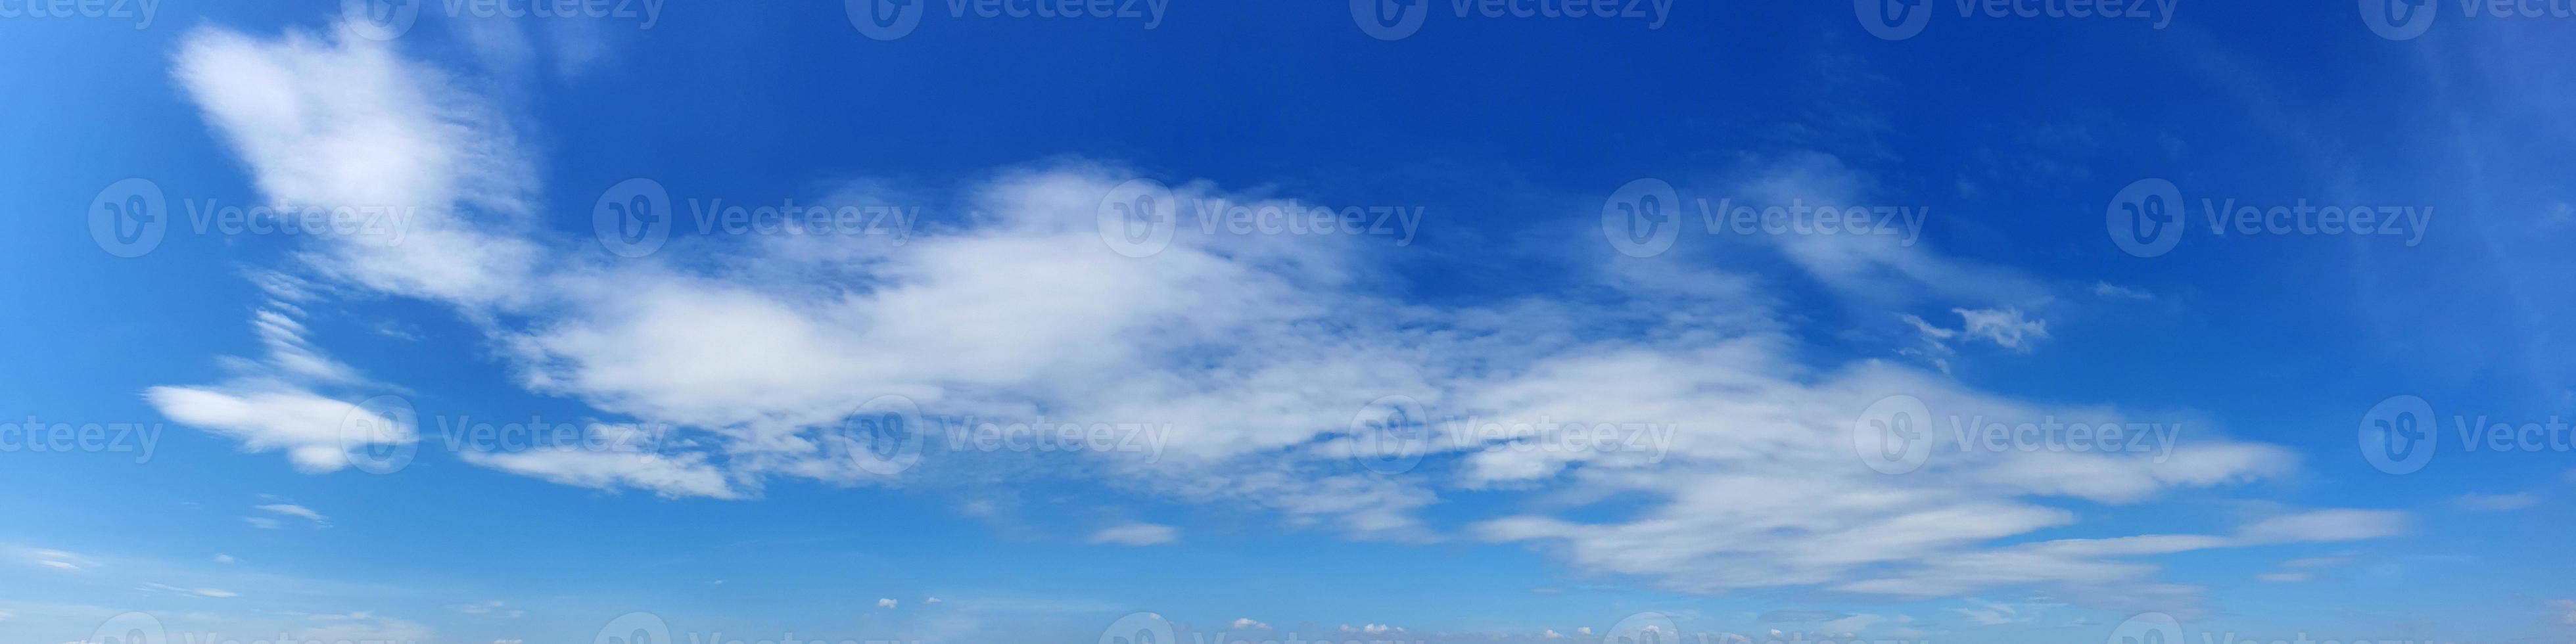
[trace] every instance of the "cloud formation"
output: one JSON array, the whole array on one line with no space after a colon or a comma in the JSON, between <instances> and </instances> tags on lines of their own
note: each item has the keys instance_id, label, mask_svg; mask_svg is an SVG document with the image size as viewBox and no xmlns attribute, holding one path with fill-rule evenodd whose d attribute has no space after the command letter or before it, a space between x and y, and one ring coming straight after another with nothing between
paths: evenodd
<instances>
[{"instance_id":1,"label":"cloud formation","mask_svg":"<svg viewBox=\"0 0 2576 644\"><path fill-rule=\"evenodd\" d=\"M889 472L852 453L847 419L879 398L896 395L932 418L1139 424L1171 428L1160 453L1084 452L1068 468L1134 492L1183 501L1264 508L1290 524L1391 541L1477 540L1538 546L1580 569L1689 593L1792 587L1904 599L2044 588L2096 605L2174 605L2197 589L2157 581L2153 555L2254 544L2373 538L2404 529L2399 513L2331 509L2259 518L2230 535L2157 534L2027 541L2028 534L2081 525L2061 501L2129 505L2173 489L2238 485L2294 469L2288 451L2205 432L2160 458L2134 454L1936 449L1920 471L1894 476L1869 469L1853 450L1857 419L1876 401L1903 393L1953 417L2131 423L2135 414L2108 407L2031 403L1975 391L1941 375L1875 361L1811 366L1789 319L1742 274L1605 262L1574 291L1469 303L1412 304L1381 286L1392 270L1350 240L1175 229L1170 245L1143 259L1110 252L1098 223L1103 201L1138 173L1109 162L1067 161L1002 169L947 191L963 215L899 244L841 238L681 239L662 255L622 261L550 226L533 174L500 109L448 72L404 57L385 42L297 33L267 39L203 27L180 48L176 76L273 202L415 209L422 224L399 239L367 235L315 238L297 269L338 286L447 305L504 349L525 389L578 399L600 412L685 428L687 437L646 453L464 453L464 462L563 484L682 497L754 499L771 479L894 485L930 472ZM268 374L208 387L156 387L145 394L169 416L320 473L342 468L354 447L412 442L411 428L381 417L381 433L352 435L340 428L361 409L321 393L359 380L309 344L292 314L264 312L253 324L269 342ZM1784 251L1820 281L1876 302L1908 289L1963 303L1957 330L1910 320L1935 342L1968 337L2023 351L2048 331L2008 303L2045 300L2045 287L2011 272L1944 257L1926 248L1807 237L1782 241ZM1755 194L1863 193L1867 180L1828 155L1799 155L1740 179ZM1547 491L1555 501L1443 533L1419 514L1455 490ZM1385 437L1355 423L1393 396L1422 409L1419 464L1365 467ZM1565 426L1664 429L1650 450L1633 441L1550 443ZM1144 546L1176 540L1174 527L1128 523L1092 534L1092 542ZM1176 180L1174 198L1262 205L1282 199ZM1559 510L1613 497L1640 501L1616 519Z\"/></svg>"}]
</instances>

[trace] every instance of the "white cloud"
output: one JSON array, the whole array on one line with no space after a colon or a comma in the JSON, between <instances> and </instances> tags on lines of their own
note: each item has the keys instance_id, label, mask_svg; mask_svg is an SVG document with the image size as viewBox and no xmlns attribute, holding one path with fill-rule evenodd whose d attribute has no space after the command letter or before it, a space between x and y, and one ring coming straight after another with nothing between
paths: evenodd
<instances>
[{"instance_id":1,"label":"white cloud","mask_svg":"<svg viewBox=\"0 0 2576 644\"><path fill-rule=\"evenodd\" d=\"M528 167L519 157L505 120L483 103L451 89L442 73L404 60L383 43L347 36L328 38L299 33L265 41L209 26L191 31L181 43L174 76L251 167L261 192L280 205L371 208L409 215L406 225L334 237L313 249L307 260L332 275L382 291L436 298L489 302L509 299L535 258L536 247L521 238L487 234L468 221L468 213L509 220L484 222L512 226L525 222Z\"/></svg>"},{"instance_id":2,"label":"white cloud","mask_svg":"<svg viewBox=\"0 0 2576 644\"><path fill-rule=\"evenodd\" d=\"M509 619L514 619L526 615L524 610L507 608L505 602L495 600L477 604L468 605L460 608L460 612L467 614L486 615Z\"/></svg>"},{"instance_id":3,"label":"white cloud","mask_svg":"<svg viewBox=\"0 0 2576 644\"><path fill-rule=\"evenodd\" d=\"M2256 575L2257 580L2269 582L2277 582L2284 583L2309 581L2312 577L2311 573L2301 572L2277 572Z\"/></svg>"},{"instance_id":4,"label":"white cloud","mask_svg":"<svg viewBox=\"0 0 2576 644\"><path fill-rule=\"evenodd\" d=\"M499 110L442 71L403 59L389 45L291 34L268 40L205 28L181 46L178 77L274 202L416 206L424 222L398 245L370 236L313 239L306 267L340 285L449 304L507 351L527 389L690 432L665 453L466 453L468 463L571 485L714 498L753 498L771 477L854 484L893 480L838 453L837 425L859 404L882 395L904 395L931 413L1001 421L1136 422L1170 429L1160 453L1087 453L1069 466L1127 489L1193 502L1252 507L1361 539L1443 540L1416 515L1448 490L1550 486L1560 499L1635 499L1638 510L1618 519L1569 520L1546 504L1473 524L1465 537L1535 544L1584 572L1624 575L1684 593L1803 587L1873 595L1942 596L2021 586L2124 589L2096 603L2187 595L2138 558L2212 547L2386 535L2404 518L2365 514L2273 518L2230 537L2167 534L2028 542L2029 534L2077 527L2079 516L2050 502L2138 503L2171 489L2223 486L2283 474L2296 465L2288 451L2202 432L2168 459L2097 453L1943 453L1921 471L1902 477L1873 473L1854 457L1850 433L1858 413L1890 393L1914 394L1945 413L2019 419L2132 420L2117 409L2027 403L1974 391L1939 375L1877 362L1813 366L1786 316L1743 275L1626 263L1605 268L1582 290L1525 301L1433 306L1391 301L1372 285L1388 271L1352 240L1207 234L1185 225L1161 254L1139 260L1107 252L1095 226L1100 200L1133 172L1076 161L1006 170L956 191L962 221L895 245L838 239L689 240L690 261L601 261L592 247L538 233L527 200L537 189ZM1975 339L2022 352L2047 336L2046 321L2028 318L2048 292L2023 275L1878 241L1804 234L1775 240L1802 270L1863 300L1915 301L1914 292L1965 303L1957 330L1911 320L1935 343ZM1353 415L1387 394L1406 394L1447 416L1673 426L1669 450L1512 451L1519 439L1443 428L1422 470L1387 476L1351 472ZM150 395L174 418L236 437L249 449L284 449L304 469L336 469L344 451L319 419L347 415L347 405L311 392L340 369L285 367L306 381L294 387L155 388ZM1861 203L1867 181L1829 156L1787 158L1741 182L1747 194ZM1133 523L1092 534L1092 542L1140 545L1175 541L1173 527ZM1184 181L1171 188L1182 199L1274 200ZM911 478L1000 457L947 453Z\"/></svg>"},{"instance_id":5,"label":"white cloud","mask_svg":"<svg viewBox=\"0 0 2576 644\"><path fill-rule=\"evenodd\" d=\"M2347 556L2329 556L2327 557L2313 557L2301 558L2284 561L2280 565L2285 568L2313 568L2340 565L2351 562L2352 558Z\"/></svg>"},{"instance_id":6,"label":"white cloud","mask_svg":"<svg viewBox=\"0 0 2576 644\"><path fill-rule=\"evenodd\" d=\"M2410 519L2404 512L2344 509L2299 512L2267 518L2241 528L2238 533L2240 540L2251 543L2317 542L2369 539L2405 533Z\"/></svg>"},{"instance_id":7,"label":"white cloud","mask_svg":"<svg viewBox=\"0 0 2576 644\"><path fill-rule=\"evenodd\" d=\"M2153 294L2142 290L2134 289L2097 281L2092 290L2093 294L2098 297L2117 299L2140 300L2150 300L2154 298Z\"/></svg>"},{"instance_id":8,"label":"white cloud","mask_svg":"<svg viewBox=\"0 0 2576 644\"><path fill-rule=\"evenodd\" d=\"M1178 531L1175 527L1146 523L1129 523L1105 528L1096 532L1088 539L1089 543L1137 546L1153 545L1173 543L1178 540Z\"/></svg>"},{"instance_id":9,"label":"white cloud","mask_svg":"<svg viewBox=\"0 0 2576 644\"><path fill-rule=\"evenodd\" d=\"M227 564L231 564L236 563L236 559L228 554L220 554L220 553L214 556L213 560L218 563Z\"/></svg>"},{"instance_id":10,"label":"white cloud","mask_svg":"<svg viewBox=\"0 0 2576 644\"><path fill-rule=\"evenodd\" d=\"M284 451L296 469L314 473L337 471L352 463L351 451L370 445L398 445L417 441L413 428L349 402L327 398L299 388L280 386L261 388L163 386L148 389L145 398L171 420L239 440L246 452Z\"/></svg>"},{"instance_id":11,"label":"white cloud","mask_svg":"<svg viewBox=\"0 0 2576 644\"><path fill-rule=\"evenodd\" d=\"M2549 603L2552 608L2562 613L2559 619L2559 624L2576 625L2576 600L2556 600Z\"/></svg>"},{"instance_id":12,"label":"white cloud","mask_svg":"<svg viewBox=\"0 0 2576 644\"><path fill-rule=\"evenodd\" d=\"M142 589L185 595L213 598L229 598L238 597L237 593L220 589L204 588L185 588L164 584L147 582L142 585Z\"/></svg>"},{"instance_id":13,"label":"white cloud","mask_svg":"<svg viewBox=\"0 0 2576 644\"><path fill-rule=\"evenodd\" d=\"M877 608L895 608L898 604L897 600L889 598L882 598L876 601Z\"/></svg>"},{"instance_id":14,"label":"white cloud","mask_svg":"<svg viewBox=\"0 0 2576 644\"><path fill-rule=\"evenodd\" d=\"M2024 615L2019 607L2008 604L1970 600L1977 608L1954 608L1948 609L1962 615L1981 625L1995 625L2027 622L2035 619L2037 615Z\"/></svg>"},{"instance_id":15,"label":"white cloud","mask_svg":"<svg viewBox=\"0 0 2576 644\"><path fill-rule=\"evenodd\" d=\"M564 484L603 489L631 487L652 491L666 497L685 497L738 498L723 473L705 463L702 454L683 454L627 453L606 451L559 450L533 450L507 453L463 452L459 456L466 462Z\"/></svg>"},{"instance_id":16,"label":"white cloud","mask_svg":"<svg viewBox=\"0 0 2576 644\"><path fill-rule=\"evenodd\" d=\"M284 451L295 468L310 473L332 472L350 465L354 450L411 444L417 437L405 419L387 418L378 411L316 393L313 388L363 383L356 370L325 355L306 339L307 330L297 318L302 313L294 305L273 301L253 317L253 326L269 353L262 359L227 358L221 362L232 375L222 384L202 386L166 386L147 388L144 398L164 415L182 424L241 441L243 449L250 452ZM292 278L267 277L261 283L272 295L311 296L301 291L282 292L278 281Z\"/></svg>"},{"instance_id":17,"label":"white cloud","mask_svg":"<svg viewBox=\"0 0 2576 644\"><path fill-rule=\"evenodd\" d=\"M2019 309L2006 308L2002 309L1952 309L1963 318L1964 332L1967 337L1984 339L2005 348L2021 351L2029 350L2028 342L2048 338L2046 322L2042 320L2027 320Z\"/></svg>"},{"instance_id":18,"label":"white cloud","mask_svg":"<svg viewBox=\"0 0 2576 644\"><path fill-rule=\"evenodd\" d=\"M267 512L274 515L304 519L311 525L317 527L329 527L330 523L327 518L315 511L300 505L281 503L252 506L253 509ZM285 525L271 517L254 516L244 518L254 525L267 529L279 529Z\"/></svg>"},{"instance_id":19,"label":"white cloud","mask_svg":"<svg viewBox=\"0 0 2576 644\"><path fill-rule=\"evenodd\" d=\"M1794 265L1837 291L1877 304L1893 304L1928 299L1969 302L1979 306L2035 304L2049 299L2048 289L2019 271L1946 256L1936 252L1913 231L1903 235L1773 234L1760 236L1778 247ZM1787 206L1794 203L1849 206L1883 204L1873 180L1836 156L1817 152L1804 152L1751 161L1752 168L1719 181L1701 193L1725 195L1752 204ZM1694 186L1681 186L1687 194Z\"/></svg>"},{"instance_id":20,"label":"white cloud","mask_svg":"<svg viewBox=\"0 0 2576 644\"><path fill-rule=\"evenodd\" d=\"M2453 501L2454 505L2464 510L2484 512L2498 512L2525 509L2536 506L2541 502L2539 496L2531 493L2498 494L2494 495L2470 493L2458 497Z\"/></svg>"},{"instance_id":21,"label":"white cloud","mask_svg":"<svg viewBox=\"0 0 2576 644\"><path fill-rule=\"evenodd\" d=\"M81 556L66 551L51 549L10 547L6 549L20 560L31 565L65 571L81 571L97 564Z\"/></svg>"},{"instance_id":22,"label":"white cloud","mask_svg":"<svg viewBox=\"0 0 2576 644\"><path fill-rule=\"evenodd\" d=\"M1231 623L1231 628L1242 630L1267 630L1272 627L1266 623L1248 618L1238 618Z\"/></svg>"},{"instance_id":23,"label":"white cloud","mask_svg":"<svg viewBox=\"0 0 2576 644\"><path fill-rule=\"evenodd\" d=\"M1907 349L1901 353L1923 356L1945 373L1950 371L1949 357L1958 353L1953 343L1958 340L1982 340L2013 351L2026 353L2031 351L2035 342L2047 338L2046 320L2028 320L2017 308L1987 309L1973 309L1955 308L1951 311L1962 318L1962 326L1956 329L1941 327L1912 314L1902 314L1897 317L1917 331L1923 343L1921 350Z\"/></svg>"}]
</instances>

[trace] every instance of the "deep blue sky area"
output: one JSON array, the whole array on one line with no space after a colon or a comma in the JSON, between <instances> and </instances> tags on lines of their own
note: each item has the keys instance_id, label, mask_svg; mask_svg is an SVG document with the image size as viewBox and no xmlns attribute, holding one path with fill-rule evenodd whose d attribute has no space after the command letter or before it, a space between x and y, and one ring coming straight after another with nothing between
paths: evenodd
<instances>
[{"instance_id":1,"label":"deep blue sky area","mask_svg":"<svg viewBox=\"0 0 2576 644\"><path fill-rule=\"evenodd\" d=\"M1572 0L1126 3L1145 15L1014 16L1034 2L613 3L535 16L524 2L0 3L0 303L0 540L0 644L104 643L135 625L162 642L642 643L820 640L1153 642L1612 642L1650 632L1716 641L2202 642L2543 642L2576 639L2576 561L2563 545L2576 485L2576 340L2571 335L2576 6L2445 1L2125 4L2120 17L2063 17L2076 0L1625 4L1639 16L1555 18ZM834 211L887 226L809 235L721 225L723 207ZM1263 228L1310 211L1367 222L1356 231ZM299 230L276 212L354 212L350 227ZM1868 234L1820 232L1817 205L1866 217Z\"/></svg>"}]
</instances>

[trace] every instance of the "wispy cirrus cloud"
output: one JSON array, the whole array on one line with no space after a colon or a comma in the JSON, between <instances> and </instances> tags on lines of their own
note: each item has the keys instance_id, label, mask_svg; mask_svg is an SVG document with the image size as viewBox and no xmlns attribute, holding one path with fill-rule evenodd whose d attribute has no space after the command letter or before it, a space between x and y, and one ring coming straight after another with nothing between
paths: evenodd
<instances>
[{"instance_id":1,"label":"wispy cirrus cloud","mask_svg":"<svg viewBox=\"0 0 2576 644\"><path fill-rule=\"evenodd\" d=\"M2038 587L2102 607L2185 604L2197 588L2162 582L2149 558L2203 549L2372 538L2403 531L2402 513L2332 509L2261 518L2228 535L2117 535L2029 542L2031 534L2084 527L2058 500L2131 505L2177 489L2215 489L2293 471L2288 450L2209 434L2164 458L2065 452L1965 454L1903 478L1872 471L1853 457L1853 422L1875 400L1903 392L1957 413L2122 420L2119 410L2022 401L1973 389L1938 374L1873 361L1815 365L1775 303L1740 275L1680 266L1593 263L1582 289L1524 300L1409 304L1372 286L1390 270L1366 249L1333 240L1211 234L1184 227L1152 258L1124 257L1105 248L1096 216L1104 197L1139 173L1111 162L1069 161L1000 169L947 191L971 216L898 245L813 239L693 240L692 258L612 260L545 228L528 161L495 101L385 43L299 33L263 38L210 27L190 34L177 60L181 83L275 202L324 205L389 204L418 208L430 224L401 241L360 236L313 239L298 270L346 288L445 304L502 347L526 390L572 397L599 411L685 428L689 437L651 453L465 453L470 464L570 485L722 499L754 499L776 478L870 485L908 480L835 453L834 427L874 397L900 395L933 415L1150 421L1171 431L1155 457L1112 452L1071 455L1068 470L1142 495L1261 508L1288 524L1389 541L1475 540L1539 546L1572 567L1693 594L1791 587L1874 597L1924 598ZM1793 238L1778 243L1804 271L1867 302L1919 302L1899 293L1926 290L1960 305L1956 329L1910 320L1927 338L2029 350L2049 329L2018 307L2049 297L2036 279L1914 246L1853 247L1848 240ZM300 469L329 472L346 461L347 437L323 430L351 407L319 392L349 382L284 313L253 322L279 348L266 363L293 378L150 391L165 414L260 449L283 449ZM1529 435L1442 426L1421 467L1386 473L1355 469L1354 415L1390 394L1410 398L1447 416L1671 427L1663 449L1521 450ZM1578 516L1542 504L1476 520L1448 535L1420 515L1455 490L1547 491L1569 499L1630 498L1638 508L1624 517ZM1863 193L1867 178L1831 157L1801 154L1734 180L1758 194ZM1177 527L1131 523L1092 534L1093 542L1144 545L1176 541ZM1170 188L1179 197L1263 204L1281 200L1184 179Z\"/></svg>"}]
</instances>

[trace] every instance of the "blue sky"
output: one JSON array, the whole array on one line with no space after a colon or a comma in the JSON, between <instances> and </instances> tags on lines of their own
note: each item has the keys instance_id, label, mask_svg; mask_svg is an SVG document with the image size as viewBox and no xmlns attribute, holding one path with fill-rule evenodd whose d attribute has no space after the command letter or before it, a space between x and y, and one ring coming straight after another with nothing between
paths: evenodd
<instances>
[{"instance_id":1,"label":"blue sky","mask_svg":"<svg viewBox=\"0 0 2576 644\"><path fill-rule=\"evenodd\" d=\"M2563 544L2576 491L2576 340L2567 336L2576 197L2560 170L2576 159L2570 8L2542 3L2121 4L2115 17L2075 2L1568 3L761 3L757 6L257 3L243 6L0 1L2 207L20 226L0 239L1 350L0 642L390 642L773 641L1166 641L1623 642L1650 631L1706 641L2561 641L2576 637L2576 559Z\"/></svg>"}]
</instances>

